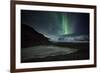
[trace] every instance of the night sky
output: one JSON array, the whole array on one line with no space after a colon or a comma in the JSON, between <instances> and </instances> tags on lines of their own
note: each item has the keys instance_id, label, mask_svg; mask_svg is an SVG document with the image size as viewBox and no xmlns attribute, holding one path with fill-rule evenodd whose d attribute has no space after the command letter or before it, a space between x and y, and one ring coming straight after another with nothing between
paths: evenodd
<instances>
[{"instance_id":1,"label":"night sky","mask_svg":"<svg viewBox=\"0 0 100 73\"><path fill-rule=\"evenodd\" d=\"M89 13L77 13L73 12L75 13L69 12L61 12L45 11L39 11L25 10L21 10L21 24L25 24L30 26L36 30L37 31L45 35L45 36L56 35L54 36L58 35L62 35L75 34L89 34Z\"/></svg>"}]
</instances>

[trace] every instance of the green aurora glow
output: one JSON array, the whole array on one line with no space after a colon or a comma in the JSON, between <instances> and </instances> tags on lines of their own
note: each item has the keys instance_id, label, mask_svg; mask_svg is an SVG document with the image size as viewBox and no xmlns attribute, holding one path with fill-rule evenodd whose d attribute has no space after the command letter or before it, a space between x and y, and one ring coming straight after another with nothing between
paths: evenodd
<instances>
[{"instance_id":1,"label":"green aurora glow","mask_svg":"<svg viewBox=\"0 0 100 73\"><path fill-rule=\"evenodd\" d=\"M60 13L60 23L61 29L61 33L65 35L66 34L71 34L72 32L72 28L70 22L69 16L66 14L62 13L61 15Z\"/></svg>"},{"instance_id":2,"label":"green aurora glow","mask_svg":"<svg viewBox=\"0 0 100 73\"><path fill-rule=\"evenodd\" d=\"M57 28L60 30L57 30L56 34L63 35L71 34L72 33L72 29L70 28L72 28L70 22L69 15L68 15L65 13L48 13L49 21L49 27L51 27L53 28L48 28L49 31L51 31ZM57 25L55 28L56 23ZM52 27L53 25L54 27ZM53 23L53 24L52 25L52 23Z\"/></svg>"},{"instance_id":3,"label":"green aurora glow","mask_svg":"<svg viewBox=\"0 0 100 73\"><path fill-rule=\"evenodd\" d=\"M62 15L62 26L63 34L69 34L69 29L68 22L68 18L66 16Z\"/></svg>"}]
</instances>

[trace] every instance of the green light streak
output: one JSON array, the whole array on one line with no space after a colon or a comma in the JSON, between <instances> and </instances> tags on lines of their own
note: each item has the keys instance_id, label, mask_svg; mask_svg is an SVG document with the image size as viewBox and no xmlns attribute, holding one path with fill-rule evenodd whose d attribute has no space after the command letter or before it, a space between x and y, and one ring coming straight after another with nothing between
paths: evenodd
<instances>
[{"instance_id":1,"label":"green light streak","mask_svg":"<svg viewBox=\"0 0 100 73\"><path fill-rule=\"evenodd\" d=\"M62 16L62 25L63 33L65 34L69 34L70 33L69 30L68 20L67 16L63 15Z\"/></svg>"}]
</instances>

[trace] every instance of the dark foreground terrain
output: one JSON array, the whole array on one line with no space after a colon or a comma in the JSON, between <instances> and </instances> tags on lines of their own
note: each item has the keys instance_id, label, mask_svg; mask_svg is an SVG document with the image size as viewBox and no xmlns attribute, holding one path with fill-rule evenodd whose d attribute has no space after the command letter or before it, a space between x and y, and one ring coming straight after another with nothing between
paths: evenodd
<instances>
[{"instance_id":1,"label":"dark foreground terrain","mask_svg":"<svg viewBox=\"0 0 100 73\"><path fill-rule=\"evenodd\" d=\"M53 61L62 61L67 60L65 61L70 60L84 60L89 59L89 43L65 43L67 44L61 43L63 44L55 43L57 44L47 45L38 45L33 47L27 48L23 48L21 51L21 61L22 63L27 62L38 62Z\"/></svg>"}]
</instances>

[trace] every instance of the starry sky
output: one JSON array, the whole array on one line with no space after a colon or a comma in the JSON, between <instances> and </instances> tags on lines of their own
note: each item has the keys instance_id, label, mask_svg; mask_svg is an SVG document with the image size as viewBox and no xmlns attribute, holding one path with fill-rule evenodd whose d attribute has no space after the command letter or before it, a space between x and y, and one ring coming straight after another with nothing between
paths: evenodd
<instances>
[{"instance_id":1,"label":"starry sky","mask_svg":"<svg viewBox=\"0 0 100 73\"><path fill-rule=\"evenodd\" d=\"M45 11L41 11L25 10L21 10L21 24L25 24L28 25L37 31L47 36L52 35L61 35L76 34L89 34L89 13L83 13L67 12L61 12Z\"/></svg>"}]
</instances>

